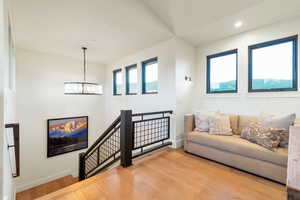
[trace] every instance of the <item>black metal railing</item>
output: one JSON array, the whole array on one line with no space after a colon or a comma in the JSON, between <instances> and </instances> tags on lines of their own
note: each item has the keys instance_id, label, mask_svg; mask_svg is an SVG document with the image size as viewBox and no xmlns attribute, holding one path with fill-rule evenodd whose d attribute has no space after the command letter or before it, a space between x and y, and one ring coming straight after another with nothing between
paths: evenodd
<instances>
[{"instance_id":1,"label":"black metal railing","mask_svg":"<svg viewBox=\"0 0 300 200\"><path fill-rule=\"evenodd\" d=\"M19 130L19 123L13 123L11 124L7 124L6 123L5 128L11 128L13 131L13 143L9 143L7 147L8 147L9 151L12 147L14 150L14 159L12 160L10 156L10 159L11 163L10 163L12 170L12 175L13 177L17 177L20 176L20 147ZM13 160L14 164L12 162Z\"/></svg>"},{"instance_id":2,"label":"black metal railing","mask_svg":"<svg viewBox=\"0 0 300 200\"><path fill-rule=\"evenodd\" d=\"M172 114L172 111L160 111L162 112L142 113L133 115L133 124L132 128L133 134L132 141L133 139L133 146L132 150L134 151L133 158L140 156L165 146L171 145L171 142L167 141L170 139L170 114Z\"/></svg>"},{"instance_id":3,"label":"black metal railing","mask_svg":"<svg viewBox=\"0 0 300 200\"><path fill-rule=\"evenodd\" d=\"M122 110L121 114L85 153L81 153L79 157L79 181L90 177L109 167L116 162L120 160L123 167L127 167L132 165L132 159L158 149L173 144L169 141L170 137L170 115L173 111L167 111L132 114L132 110Z\"/></svg>"},{"instance_id":4,"label":"black metal railing","mask_svg":"<svg viewBox=\"0 0 300 200\"><path fill-rule=\"evenodd\" d=\"M95 142L86 152L79 155L79 179L82 180L86 178L90 177L98 173L120 159L120 115L109 127Z\"/></svg>"}]
</instances>

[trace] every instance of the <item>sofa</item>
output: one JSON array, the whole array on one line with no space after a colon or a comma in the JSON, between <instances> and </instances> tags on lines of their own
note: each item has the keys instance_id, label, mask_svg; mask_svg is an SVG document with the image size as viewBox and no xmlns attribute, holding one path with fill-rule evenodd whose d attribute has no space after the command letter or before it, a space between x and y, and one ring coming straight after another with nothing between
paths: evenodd
<instances>
[{"instance_id":1,"label":"sofa","mask_svg":"<svg viewBox=\"0 0 300 200\"><path fill-rule=\"evenodd\" d=\"M288 148L283 148L279 147L275 152L266 149L256 144L252 143L247 140L240 138L240 134L242 129L245 125L258 120L259 117L238 115L230 115L230 124L233 134L232 136L212 135L206 132L202 132L194 131L195 125L194 115L190 114L191 115L185 115L184 123L185 127L184 140L184 150L187 152L222 163L226 165L246 171L284 184L286 184L288 155ZM299 125L299 120L296 120L295 124Z\"/></svg>"}]
</instances>

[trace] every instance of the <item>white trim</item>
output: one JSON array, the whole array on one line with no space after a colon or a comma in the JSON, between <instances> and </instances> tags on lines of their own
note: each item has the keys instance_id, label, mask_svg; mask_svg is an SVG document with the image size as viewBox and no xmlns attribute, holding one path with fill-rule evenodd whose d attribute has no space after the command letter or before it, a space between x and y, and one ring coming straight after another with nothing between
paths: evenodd
<instances>
[{"instance_id":1,"label":"white trim","mask_svg":"<svg viewBox=\"0 0 300 200\"><path fill-rule=\"evenodd\" d=\"M32 181L28 183L26 183L22 185L17 185L16 190L16 192L20 192L34 187L42 184L47 183L54 180L58 179L65 176L76 174L77 173L73 171L73 172L69 170L66 170L59 173L45 177Z\"/></svg>"},{"instance_id":2,"label":"white trim","mask_svg":"<svg viewBox=\"0 0 300 200\"><path fill-rule=\"evenodd\" d=\"M183 147L183 140L181 137L180 139L176 139L176 140L172 145L171 147L175 149Z\"/></svg>"},{"instance_id":3,"label":"white trim","mask_svg":"<svg viewBox=\"0 0 300 200\"><path fill-rule=\"evenodd\" d=\"M202 97L207 98L241 98L241 93L212 93L208 94L206 93L202 95Z\"/></svg>"},{"instance_id":4,"label":"white trim","mask_svg":"<svg viewBox=\"0 0 300 200\"><path fill-rule=\"evenodd\" d=\"M253 92L247 93L246 97L249 98L300 98L300 93L298 92L290 91L292 92Z\"/></svg>"},{"instance_id":5,"label":"white trim","mask_svg":"<svg viewBox=\"0 0 300 200\"><path fill-rule=\"evenodd\" d=\"M231 94L220 94L216 93L212 94L202 94L201 97L204 98L210 99L211 98L222 99L222 98L226 99L233 98L239 99L238 98L278 98L300 98L300 92L296 91L290 91L286 92L282 91L284 92L250 92Z\"/></svg>"}]
</instances>

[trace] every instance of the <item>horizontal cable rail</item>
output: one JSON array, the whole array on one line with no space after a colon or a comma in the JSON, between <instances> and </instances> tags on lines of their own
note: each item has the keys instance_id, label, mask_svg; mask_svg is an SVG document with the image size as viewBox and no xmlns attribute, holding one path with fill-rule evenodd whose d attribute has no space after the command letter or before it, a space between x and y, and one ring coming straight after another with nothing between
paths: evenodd
<instances>
[{"instance_id":1,"label":"horizontal cable rail","mask_svg":"<svg viewBox=\"0 0 300 200\"><path fill-rule=\"evenodd\" d=\"M170 137L170 120L171 122L170 114L174 113L171 110L167 111L153 112L132 114L132 110L122 110L121 114L95 142L86 152L79 155L79 180L91 177L114 164L116 162L120 160L123 167L129 167L132 163L132 159L158 149L173 144L169 141Z\"/></svg>"}]
</instances>

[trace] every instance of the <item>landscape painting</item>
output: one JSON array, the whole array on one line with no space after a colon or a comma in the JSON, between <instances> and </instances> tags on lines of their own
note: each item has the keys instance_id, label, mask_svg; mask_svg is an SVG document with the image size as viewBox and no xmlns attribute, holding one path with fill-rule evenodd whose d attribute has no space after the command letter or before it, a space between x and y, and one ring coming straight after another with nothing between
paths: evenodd
<instances>
[{"instance_id":1,"label":"landscape painting","mask_svg":"<svg viewBox=\"0 0 300 200\"><path fill-rule=\"evenodd\" d=\"M62 118L54 119L50 119L47 121L48 133L48 142L47 156L50 157L78 150L83 149L88 147L88 116L80 116L82 117Z\"/></svg>"}]
</instances>

